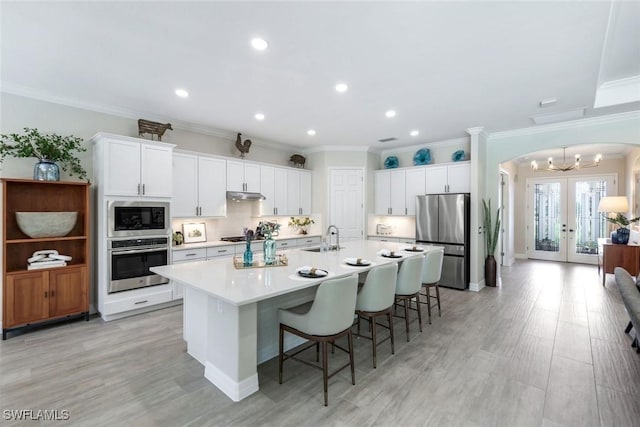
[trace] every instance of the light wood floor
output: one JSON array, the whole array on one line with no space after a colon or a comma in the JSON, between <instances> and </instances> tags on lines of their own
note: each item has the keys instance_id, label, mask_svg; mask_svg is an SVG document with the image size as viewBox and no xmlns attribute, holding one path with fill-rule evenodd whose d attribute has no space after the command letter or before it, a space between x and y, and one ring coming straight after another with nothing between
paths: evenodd
<instances>
[{"instance_id":1,"label":"light wood floor","mask_svg":"<svg viewBox=\"0 0 640 427\"><path fill-rule=\"evenodd\" d=\"M108 323L96 319L70 323L13 337L0 344L0 409L69 409L71 424L96 426L263 425L277 426L320 425L343 426L638 426L640 422L640 358L630 346L631 338L623 332L628 320L611 274L604 289L594 266L522 261L504 270L502 287L485 289L478 293L442 289L443 313L420 333L412 323L411 343L406 343L401 319L396 320L397 351L393 357L386 342L379 349L377 370L372 368L368 340L356 341L356 386L350 385L348 369L330 380L328 409L322 405L321 373L294 361L285 362L285 384L277 384L277 362L273 360L259 367L260 391L236 404L203 378L203 367L188 355L181 337L181 306ZM338 366L344 359L337 351L331 365Z\"/></svg>"}]
</instances>

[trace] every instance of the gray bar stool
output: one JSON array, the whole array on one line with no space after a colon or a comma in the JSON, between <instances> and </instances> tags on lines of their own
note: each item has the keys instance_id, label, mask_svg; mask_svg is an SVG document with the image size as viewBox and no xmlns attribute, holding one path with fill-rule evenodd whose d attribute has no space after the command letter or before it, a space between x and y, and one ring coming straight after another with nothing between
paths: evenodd
<instances>
[{"instance_id":1,"label":"gray bar stool","mask_svg":"<svg viewBox=\"0 0 640 427\"><path fill-rule=\"evenodd\" d=\"M425 256L425 262L422 277L422 285L426 292L420 294L426 296L426 301L421 301L422 304L426 304L428 309L428 320L431 325L431 299L434 298L437 300L438 316L441 317L441 309L439 289L439 283L441 276L444 252L444 248L441 249L427 252ZM436 294L435 296L432 295L430 289L435 288Z\"/></svg>"},{"instance_id":2,"label":"gray bar stool","mask_svg":"<svg viewBox=\"0 0 640 427\"><path fill-rule=\"evenodd\" d=\"M420 291L422 287L422 274L425 257L422 255L405 259L400 266L397 278L395 296L396 302L402 299L404 306L404 314L406 329L407 342L410 342L409 333L409 306L411 301L415 298L418 317L419 330L422 332L420 301Z\"/></svg>"},{"instance_id":3,"label":"gray bar stool","mask_svg":"<svg viewBox=\"0 0 640 427\"><path fill-rule=\"evenodd\" d=\"M379 344L390 339L391 345L391 353L394 354L394 342L392 314L392 309L394 305L398 265L395 263L372 268L368 273L363 286L359 291L357 295L356 306L356 313L358 317L357 324L357 336L372 340L373 368L377 367L376 349ZM377 316L387 316L390 335L382 340L377 341L377 326L387 327L386 325L378 324L376 320ZM369 322L371 333L371 337L360 334L360 321L362 317Z\"/></svg>"},{"instance_id":4,"label":"gray bar stool","mask_svg":"<svg viewBox=\"0 0 640 427\"><path fill-rule=\"evenodd\" d=\"M353 352L353 342L351 330L355 308L358 280L357 274L352 275L344 278L327 280L319 285L313 302L287 309L279 309L278 314L280 324L279 329L279 383L282 384L283 376L283 362L288 359L293 359L323 371L324 395L324 405L328 406L328 379L349 365L351 369L352 384L355 385L355 378ZM327 344L345 335L348 339L348 350L336 345L334 346L349 354L349 362L332 373L328 373L328 363ZM307 345L290 353L284 353L284 335L285 331L312 341ZM322 347L322 365L320 366L295 357L299 353L319 343Z\"/></svg>"}]
</instances>

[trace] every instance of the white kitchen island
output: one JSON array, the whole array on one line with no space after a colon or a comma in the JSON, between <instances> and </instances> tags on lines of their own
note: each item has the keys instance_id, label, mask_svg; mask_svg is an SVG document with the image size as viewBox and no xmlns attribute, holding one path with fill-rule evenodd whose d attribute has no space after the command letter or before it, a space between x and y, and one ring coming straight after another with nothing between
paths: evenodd
<instances>
[{"instance_id":1,"label":"white kitchen island","mask_svg":"<svg viewBox=\"0 0 640 427\"><path fill-rule=\"evenodd\" d=\"M286 308L312 300L318 284L328 279L347 276L354 273L364 272L375 266L400 261L404 258L423 255L427 251L440 248L436 246L421 245L425 252L410 252L402 250L413 245L361 240L344 242L342 250L321 253L295 249L285 251L289 266L262 268L236 269L230 258L171 265L151 268L153 272L185 284L183 317L184 321L184 336L189 354L205 366L205 377L233 400L239 401L258 390L257 365L278 355L278 329L277 308ZM303 266L311 266L328 271L328 276L318 279L309 279L298 276L296 270ZM367 259L373 263L367 267L353 267L346 264L344 260L350 257ZM395 259L378 256L377 252L382 249L391 249L404 257ZM290 348L302 342L287 334L286 348Z\"/></svg>"}]
</instances>

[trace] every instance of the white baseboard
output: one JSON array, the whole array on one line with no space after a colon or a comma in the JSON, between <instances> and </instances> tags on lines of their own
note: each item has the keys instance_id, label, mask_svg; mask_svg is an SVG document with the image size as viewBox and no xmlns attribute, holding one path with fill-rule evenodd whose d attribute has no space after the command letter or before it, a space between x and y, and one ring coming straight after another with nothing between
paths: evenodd
<instances>
[{"instance_id":1,"label":"white baseboard","mask_svg":"<svg viewBox=\"0 0 640 427\"><path fill-rule=\"evenodd\" d=\"M237 402L247 397L255 392L259 389L258 377L257 372L248 378L241 381L237 382L231 378L211 363L208 360L205 364L205 372L204 377L226 394L230 398L234 401Z\"/></svg>"},{"instance_id":2,"label":"white baseboard","mask_svg":"<svg viewBox=\"0 0 640 427\"><path fill-rule=\"evenodd\" d=\"M479 283L471 282L470 282L469 286L469 290L471 291L478 292L485 287L485 282L484 277Z\"/></svg>"},{"instance_id":3,"label":"white baseboard","mask_svg":"<svg viewBox=\"0 0 640 427\"><path fill-rule=\"evenodd\" d=\"M528 255L527 257L526 253L515 253L514 255L515 259L528 259Z\"/></svg>"},{"instance_id":4,"label":"white baseboard","mask_svg":"<svg viewBox=\"0 0 640 427\"><path fill-rule=\"evenodd\" d=\"M174 300L152 306L124 312L107 315L97 312L101 317L103 321L110 321L132 316L148 312L162 309L174 306L183 304L183 300L181 299L179 300Z\"/></svg>"}]
</instances>

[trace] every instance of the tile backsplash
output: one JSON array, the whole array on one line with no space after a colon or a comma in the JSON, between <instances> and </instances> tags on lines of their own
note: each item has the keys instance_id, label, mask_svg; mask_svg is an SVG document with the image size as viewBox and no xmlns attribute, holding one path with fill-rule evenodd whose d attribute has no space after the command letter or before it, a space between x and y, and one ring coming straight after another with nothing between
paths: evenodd
<instances>
[{"instance_id":1,"label":"tile backsplash","mask_svg":"<svg viewBox=\"0 0 640 427\"><path fill-rule=\"evenodd\" d=\"M182 231L182 225L186 223L205 223L206 231L207 241L218 241L221 237L238 236L242 235L244 227L255 229L260 221L273 221L281 224L279 237L294 236L297 234L295 229L288 227L290 216L279 216L275 217L263 216L258 216L259 208L259 202L253 201L244 201L242 202L228 202L227 207L227 217L221 218L177 218L172 221L172 227L173 231ZM320 227L319 214L306 215L317 222L310 227L309 234L321 234Z\"/></svg>"},{"instance_id":2,"label":"tile backsplash","mask_svg":"<svg viewBox=\"0 0 640 427\"><path fill-rule=\"evenodd\" d=\"M415 237L415 216L387 216L369 215L368 219L367 232L368 235L376 235L376 224L385 224L392 227L392 236L404 237L411 238Z\"/></svg>"}]
</instances>

